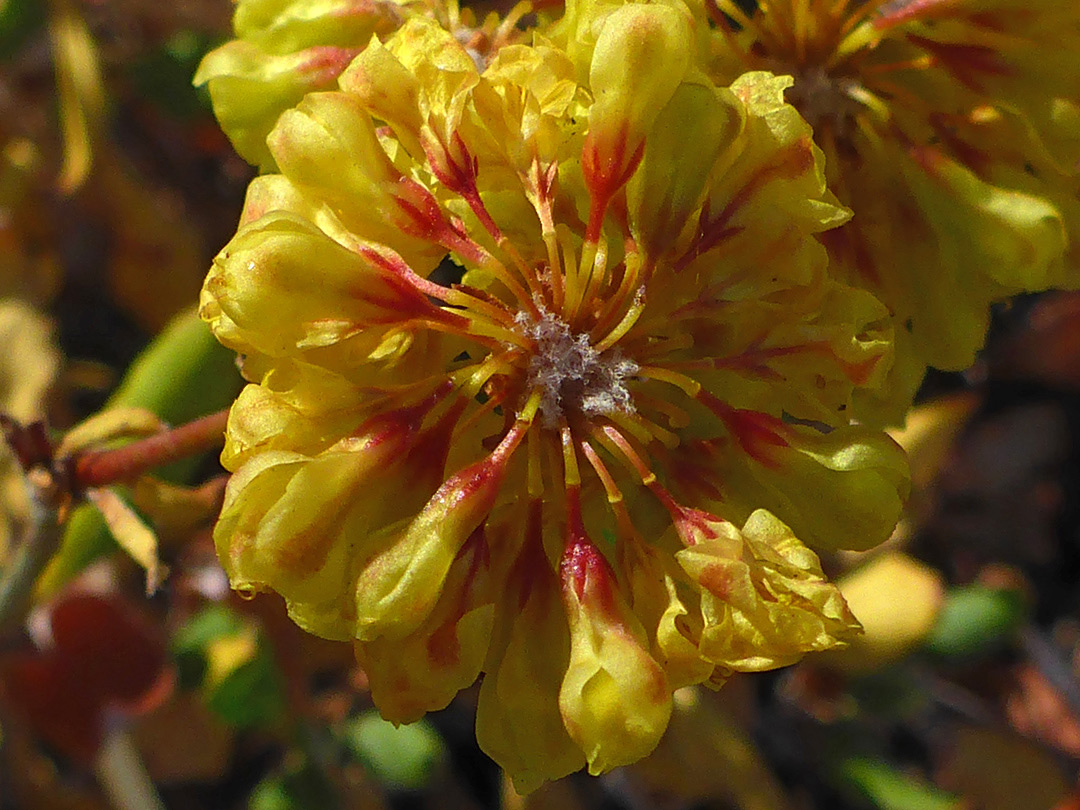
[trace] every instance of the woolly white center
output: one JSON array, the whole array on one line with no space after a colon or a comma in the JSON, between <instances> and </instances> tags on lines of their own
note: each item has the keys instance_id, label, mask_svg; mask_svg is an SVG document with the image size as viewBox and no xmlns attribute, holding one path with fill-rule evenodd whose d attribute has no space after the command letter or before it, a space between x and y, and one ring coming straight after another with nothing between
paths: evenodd
<instances>
[{"instance_id":1,"label":"woolly white center","mask_svg":"<svg viewBox=\"0 0 1080 810\"><path fill-rule=\"evenodd\" d=\"M535 321L523 312L515 318L523 334L535 342L536 350L528 365L528 385L530 389L539 387L542 392L540 410L544 426L554 428L565 411L576 411L588 415L609 414L616 411L631 413L634 409L631 395L626 386L627 380L637 373L639 366L614 349L600 353L591 345L587 333L574 334L558 316L541 309L539 319Z\"/></svg>"}]
</instances>

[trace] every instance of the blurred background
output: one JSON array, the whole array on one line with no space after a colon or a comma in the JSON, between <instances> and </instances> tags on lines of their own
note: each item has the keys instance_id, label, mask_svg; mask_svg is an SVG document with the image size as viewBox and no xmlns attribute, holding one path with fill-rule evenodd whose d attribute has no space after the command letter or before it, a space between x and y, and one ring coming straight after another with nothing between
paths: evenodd
<instances>
[{"instance_id":1,"label":"blurred background","mask_svg":"<svg viewBox=\"0 0 1080 810\"><path fill-rule=\"evenodd\" d=\"M215 558L209 532L221 496L222 472L213 455L163 470L161 483L119 493L138 515L153 523L169 578L148 598L144 571L120 551L97 511L78 510L41 582L28 620L0 628L0 810L189 810L349 810L353 808L547 808L771 810L1076 810L1080 802L1080 295L1051 293L999 307L987 351L965 374L931 376L899 440L911 454L915 487L907 517L885 548L824 560L868 632L852 649L767 675L736 676L720 691L680 690L672 726L653 757L596 780L580 774L519 798L474 743L474 690L420 723L396 729L374 713L350 647L306 636L288 620L276 595L244 601L232 594ZM231 36L229 0L0 0L0 406L22 422L43 418L59 434L107 405L146 408L174 425L227 406L241 384L232 360L193 315L200 282L214 254L233 232L252 168L236 156L191 77L203 54ZM7 457L0 464L0 565L8 564L28 508L19 470Z\"/></svg>"}]
</instances>

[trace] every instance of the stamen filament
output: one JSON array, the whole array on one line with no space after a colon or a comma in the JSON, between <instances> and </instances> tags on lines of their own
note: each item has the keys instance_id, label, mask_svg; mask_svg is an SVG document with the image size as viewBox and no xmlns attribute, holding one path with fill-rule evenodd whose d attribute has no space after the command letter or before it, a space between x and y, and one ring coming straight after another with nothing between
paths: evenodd
<instances>
[{"instance_id":1,"label":"stamen filament","mask_svg":"<svg viewBox=\"0 0 1080 810\"><path fill-rule=\"evenodd\" d=\"M540 291L535 275L532 270L525 262L516 248L507 238L495 222L483 201L475 184L475 178L472 178L466 188L462 189L459 193L467 203L482 225L500 249L509 256L514 266L525 281L530 291L530 299L539 295Z\"/></svg>"},{"instance_id":2,"label":"stamen filament","mask_svg":"<svg viewBox=\"0 0 1080 810\"><path fill-rule=\"evenodd\" d=\"M612 446L619 451L612 454L618 458L622 458L632 472L636 472L643 484L647 486L656 480L656 476L635 450L629 441L615 426L606 425L598 430L594 429L593 434L604 446Z\"/></svg>"},{"instance_id":3,"label":"stamen filament","mask_svg":"<svg viewBox=\"0 0 1080 810\"><path fill-rule=\"evenodd\" d=\"M714 0L706 0L706 6L708 14L722 34L728 47L744 65L751 67L754 63L747 49L742 46L737 37L727 18Z\"/></svg>"},{"instance_id":4,"label":"stamen filament","mask_svg":"<svg viewBox=\"0 0 1080 810\"><path fill-rule=\"evenodd\" d=\"M606 281L608 276L607 270L608 248L606 241L596 243L594 247L589 266L584 265L586 257L590 252L587 247L583 250L582 263L582 269L583 277L587 279L582 304L592 301L596 297Z\"/></svg>"},{"instance_id":5,"label":"stamen filament","mask_svg":"<svg viewBox=\"0 0 1080 810\"><path fill-rule=\"evenodd\" d=\"M480 420L491 413L505 401L505 395L501 394L497 394L475 408L465 420L458 423L453 433L452 442L459 442L462 436L478 424Z\"/></svg>"},{"instance_id":6,"label":"stamen filament","mask_svg":"<svg viewBox=\"0 0 1080 810\"><path fill-rule=\"evenodd\" d=\"M626 335L638 320L645 307L644 287L640 287L632 303L618 324L600 341L594 345L595 350L601 353L611 347Z\"/></svg>"},{"instance_id":7,"label":"stamen filament","mask_svg":"<svg viewBox=\"0 0 1080 810\"><path fill-rule=\"evenodd\" d=\"M534 11L533 3L529 0L521 0L510 9L493 35L493 52L497 52L501 44L508 40L521 19Z\"/></svg>"},{"instance_id":8,"label":"stamen filament","mask_svg":"<svg viewBox=\"0 0 1080 810\"><path fill-rule=\"evenodd\" d=\"M664 398L650 396L646 394L640 393L634 398L639 411L643 412L648 409L655 410L666 417L671 428L680 429L689 426L691 420L688 412Z\"/></svg>"},{"instance_id":9,"label":"stamen filament","mask_svg":"<svg viewBox=\"0 0 1080 810\"><path fill-rule=\"evenodd\" d=\"M508 343L525 350L529 349L530 345L524 337L515 331L487 321L482 317L475 317L469 318L470 324L469 329L451 328L439 322L423 323L431 329L465 337L492 348L501 348Z\"/></svg>"},{"instance_id":10,"label":"stamen filament","mask_svg":"<svg viewBox=\"0 0 1080 810\"><path fill-rule=\"evenodd\" d=\"M543 390L540 388L535 388L531 392L524 406L517 414L517 419L531 424L534 420L543 398Z\"/></svg>"},{"instance_id":11,"label":"stamen filament","mask_svg":"<svg viewBox=\"0 0 1080 810\"><path fill-rule=\"evenodd\" d=\"M473 364L457 370L450 375L456 387L460 387L465 395L470 398L475 397L482 388L485 383L501 369L505 373L509 372L512 367L509 361L510 352L488 355L481 363Z\"/></svg>"},{"instance_id":12,"label":"stamen filament","mask_svg":"<svg viewBox=\"0 0 1080 810\"><path fill-rule=\"evenodd\" d=\"M570 264L565 265L568 284L568 293L566 305L566 319L569 324L573 325L582 308L591 285L592 267L597 255L598 242L587 240L583 243L580 260L576 265ZM573 296L569 294L571 287L570 283L573 279Z\"/></svg>"},{"instance_id":13,"label":"stamen filament","mask_svg":"<svg viewBox=\"0 0 1080 810\"><path fill-rule=\"evenodd\" d=\"M652 366L640 366L636 376L668 383L679 388L692 398L696 398L701 389L701 385L689 376L663 368Z\"/></svg>"},{"instance_id":14,"label":"stamen filament","mask_svg":"<svg viewBox=\"0 0 1080 810\"><path fill-rule=\"evenodd\" d=\"M581 440L580 446L587 459L600 480L606 492L608 503L615 517L619 535L623 539L633 539L636 534L622 493L614 479L600 458L596 451L587 440Z\"/></svg>"},{"instance_id":15,"label":"stamen filament","mask_svg":"<svg viewBox=\"0 0 1080 810\"><path fill-rule=\"evenodd\" d=\"M732 19L743 29L753 34L756 39L763 40L774 39L770 36L767 36L764 31L731 0L710 0L710 3L714 1L718 9Z\"/></svg>"},{"instance_id":16,"label":"stamen filament","mask_svg":"<svg viewBox=\"0 0 1080 810\"><path fill-rule=\"evenodd\" d=\"M587 439L583 439L578 443L584 454L600 480L605 490L609 504L615 504L623 501L623 496L614 479Z\"/></svg>"},{"instance_id":17,"label":"stamen filament","mask_svg":"<svg viewBox=\"0 0 1080 810\"><path fill-rule=\"evenodd\" d=\"M535 314L536 310L531 295L513 276L502 262L477 242L469 237L456 231L452 231L439 242L446 248L468 259L497 278L512 294L520 306Z\"/></svg>"},{"instance_id":18,"label":"stamen filament","mask_svg":"<svg viewBox=\"0 0 1080 810\"><path fill-rule=\"evenodd\" d=\"M573 235L569 228L561 223L557 228L562 257L559 269L565 281L565 296L563 306L563 313L569 313L575 311L580 299L579 281L577 271L576 255L572 243ZM569 321L569 316L563 319Z\"/></svg>"},{"instance_id":19,"label":"stamen filament","mask_svg":"<svg viewBox=\"0 0 1080 810\"><path fill-rule=\"evenodd\" d=\"M559 252L559 248L555 230L543 232L543 238L547 250L549 266L549 271L551 287L552 307L554 311L559 312L563 311L565 301L564 292L564 277Z\"/></svg>"},{"instance_id":20,"label":"stamen filament","mask_svg":"<svg viewBox=\"0 0 1080 810\"><path fill-rule=\"evenodd\" d=\"M560 430L562 449L564 473L564 480L567 490L580 487L581 480L576 455L572 431L569 426L564 423Z\"/></svg>"},{"instance_id":21,"label":"stamen filament","mask_svg":"<svg viewBox=\"0 0 1080 810\"><path fill-rule=\"evenodd\" d=\"M679 437L638 413L629 413L613 412L607 416L618 425L640 436L644 436L646 441L657 440L670 449L678 447L680 443Z\"/></svg>"}]
</instances>

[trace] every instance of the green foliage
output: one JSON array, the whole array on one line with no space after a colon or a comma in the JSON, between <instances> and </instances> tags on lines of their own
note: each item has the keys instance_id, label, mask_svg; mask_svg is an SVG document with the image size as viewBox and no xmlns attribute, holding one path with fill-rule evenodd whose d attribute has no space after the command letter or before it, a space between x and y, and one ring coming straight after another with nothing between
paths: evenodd
<instances>
[{"instance_id":1,"label":"green foliage","mask_svg":"<svg viewBox=\"0 0 1080 810\"><path fill-rule=\"evenodd\" d=\"M842 782L856 790L872 802L874 806L883 810L956 810L959 806L958 799L922 780L904 773L884 762L860 757L846 759L839 767L839 776Z\"/></svg>"},{"instance_id":2,"label":"green foliage","mask_svg":"<svg viewBox=\"0 0 1080 810\"><path fill-rule=\"evenodd\" d=\"M0 0L0 59L10 58L32 32L43 25L45 18L44 2L40 0Z\"/></svg>"},{"instance_id":3,"label":"green foliage","mask_svg":"<svg viewBox=\"0 0 1080 810\"><path fill-rule=\"evenodd\" d=\"M239 728L274 726L284 713L285 703L282 681L270 651L265 645L260 643L254 656L242 664L211 690L207 697L208 705L230 725Z\"/></svg>"},{"instance_id":4,"label":"green foliage","mask_svg":"<svg viewBox=\"0 0 1080 810\"><path fill-rule=\"evenodd\" d=\"M364 713L351 720L344 732L344 742L353 755L381 782L390 787L408 790L418 790L426 785L436 767L446 756L445 746L441 738L428 722L422 720L409 725L397 726L383 719L373 710Z\"/></svg>"},{"instance_id":5,"label":"green foliage","mask_svg":"<svg viewBox=\"0 0 1080 810\"><path fill-rule=\"evenodd\" d=\"M205 649L217 638L242 633L244 625L240 617L234 612L223 606L213 604L193 616L172 635L171 648L178 667L179 687L191 689L198 688L202 683L206 673Z\"/></svg>"},{"instance_id":6,"label":"green foliage","mask_svg":"<svg viewBox=\"0 0 1080 810\"><path fill-rule=\"evenodd\" d=\"M134 361L106 406L142 407L152 411L169 423L180 424L230 405L242 383L234 363L235 354L219 344L193 311L177 317Z\"/></svg>"},{"instance_id":7,"label":"green foliage","mask_svg":"<svg viewBox=\"0 0 1080 810\"><path fill-rule=\"evenodd\" d=\"M1025 599L1018 591L993 589L978 585L950 588L936 624L926 640L926 649L943 656L956 657L979 654L1001 644L1010 637L1023 621L1026 613Z\"/></svg>"},{"instance_id":8,"label":"green foliage","mask_svg":"<svg viewBox=\"0 0 1080 810\"><path fill-rule=\"evenodd\" d=\"M236 728L269 727L278 723L285 711L284 684L273 657L273 653L263 636L244 618L223 605L211 605L192 617L173 637L172 650L176 659L182 685L201 689L208 706L228 724Z\"/></svg>"},{"instance_id":9,"label":"green foliage","mask_svg":"<svg viewBox=\"0 0 1080 810\"><path fill-rule=\"evenodd\" d=\"M282 774L276 774L262 781L251 794L248 806L249 810L335 810L341 804L332 787L321 773L305 761L301 766Z\"/></svg>"},{"instance_id":10,"label":"green foliage","mask_svg":"<svg viewBox=\"0 0 1080 810\"><path fill-rule=\"evenodd\" d=\"M133 64L129 72L129 78L141 95L169 114L181 120L211 113L209 95L205 89L193 87L191 77L203 56L214 44L205 36L189 31L182 31L177 33L160 48Z\"/></svg>"}]
</instances>

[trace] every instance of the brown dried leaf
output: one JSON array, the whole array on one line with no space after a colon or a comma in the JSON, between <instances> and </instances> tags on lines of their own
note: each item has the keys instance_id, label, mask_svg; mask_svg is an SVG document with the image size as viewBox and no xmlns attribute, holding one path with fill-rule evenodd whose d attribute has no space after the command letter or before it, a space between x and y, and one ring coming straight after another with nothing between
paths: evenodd
<instances>
[{"instance_id":1,"label":"brown dried leaf","mask_svg":"<svg viewBox=\"0 0 1080 810\"><path fill-rule=\"evenodd\" d=\"M944 787L960 793L980 810L1047 810L1066 797L1069 786L1057 762L1048 752L1018 737L983 728L962 728L957 732L952 749L945 759L941 781Z\"/></svg>"},{"instance_id":2,"label":"brown dried leaf","mask_svg":"<svg viewBox=\"0 0 1080 810\"><path fill-rule=\"evenodd\" d=\"M1054 687L1036 667L1026 664L1017 667L1014 673L1014 683L1005 698L1005 709L1007 717L1016 729L1023 734L1048 744L1074 757L1080 756L1080 722Z\"/></svg>"}]
</instances>

